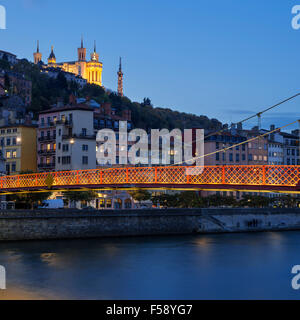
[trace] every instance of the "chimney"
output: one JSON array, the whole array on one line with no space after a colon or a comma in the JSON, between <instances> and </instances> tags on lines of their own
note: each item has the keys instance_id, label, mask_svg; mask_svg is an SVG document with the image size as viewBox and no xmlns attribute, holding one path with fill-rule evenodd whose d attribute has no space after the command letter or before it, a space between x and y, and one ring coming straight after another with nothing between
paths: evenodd
<instances>
[{"instance_id":1,"label":"chimney","mask_svg":"<svg viewBox=\"0 0 300 320\"><path fill-rule=\"evenodd\" d=\"M270 140L273 141L275 140L275 133L271 133L273 134L270 134ZM270 131L274 131L275 129L275 125L273 124L271 125L270 126Z\"/></svg>"}]
</instances>

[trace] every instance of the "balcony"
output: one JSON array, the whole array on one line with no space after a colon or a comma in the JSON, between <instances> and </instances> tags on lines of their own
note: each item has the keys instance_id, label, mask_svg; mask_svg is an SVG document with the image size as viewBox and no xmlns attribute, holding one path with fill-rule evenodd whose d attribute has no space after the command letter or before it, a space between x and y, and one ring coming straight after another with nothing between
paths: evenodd
<instances>
[{"instance_id":1,"label":"balcony","mask_svg":"<svg viewBox=\"0 0 300 320\"><path fill-rule=\"evenodd\" d=\"M56 140L56 136L45 136L43 137L39 137L38 140L39 142L54 141Z\"/></svg>"},{"instance_id":2,"label":"balcony","mask_svg":"<svg viewBox=\"0 0 300 320\"><path fill-rule=\"evenodd\" d=\"M55 126L55 122L51 121L46 123L41 123L39 124L39 128L47 128L54 127Z\"/></svg>"},{"instance_id":3,"label":"balcony","mask_svg":"<svg viewBox=\"0 0 300 320\"><path fill-rule=\"evenodd\" d=\"M74 139L89 139L94 140L96 139L96 135L89 135L77 134L73 134L71 135L63 135L62 138L63 140Z\"/></svg>"},{"instance_id":4,"label":"balcony","mask_svg":"<svg viewBox=\"0 0 300 320\"><path fill-rule=\"evenodd\" d=\"M61 124L67 126L71 127L72 125L73 127L73 121L71 120L57 120L55 123L55 125Z\"/></svg>"},{"instance_id":5,"label":"balcony","mask_svg":"<svg viewBox=\"0 0 300 320\"><path fill-rule=\"evenodd\" d=\"M38 154L44 155L53 154L57 151L54 149L51 149L47 150L40 150L39 149Z\"/></svg>"},{"instance_id":6,"label":"balcony","mask_svg":"<svg viewBox=\"0 0 300 320\"><path fill-rule=\"evenodd\" d=\"M48 163L50 164L44 163L40 163L39 165L38 163L38 168L55 168L55 163Z\"/></svg>"}]
</instances>

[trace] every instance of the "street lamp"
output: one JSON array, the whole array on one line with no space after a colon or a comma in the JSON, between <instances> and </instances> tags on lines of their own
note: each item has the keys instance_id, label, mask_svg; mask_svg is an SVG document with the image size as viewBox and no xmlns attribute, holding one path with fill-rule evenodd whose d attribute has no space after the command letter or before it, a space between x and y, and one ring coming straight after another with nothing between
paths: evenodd
<instances>
[{"instance_id":1,"label":"street lamp","mask_svg":"<svg viewBox=\"0 0 300 320\"><path fill-rule=\"evenodd\" d=\"M71 171L72 169L73 160L72 157L72 149L75 142L76 141L72 138L70 139L71 149Z\"/></svg>"}]
</instances>

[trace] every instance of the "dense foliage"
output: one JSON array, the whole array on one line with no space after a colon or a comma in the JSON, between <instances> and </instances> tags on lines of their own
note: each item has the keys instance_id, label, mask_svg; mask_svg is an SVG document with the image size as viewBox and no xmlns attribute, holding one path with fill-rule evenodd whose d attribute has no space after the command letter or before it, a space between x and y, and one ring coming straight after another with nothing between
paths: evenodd
<instances>
[{"instance_id":1,"label":"dense foliage","mask_svg":"<svg viewBox=\"0 0 300 320\"><path fill-rule=\"evenodd\" d=\"M180 193L172 194L164 194L157 196L152 197L153 204L156 206L170 208L198 208L221 207L247 207L254 208L275 207L285 208L300 207L300 197L284 196L273 198L265 196L258 196L246 195L240 200L235 199L234 197L217 195L213 195L206 197L202 197L196 192L190 191Z\"/></svg>"},{"instance_id":2,"label":"dense foliage","mask_svg":"<svg viewBox=\"0 0 300 320\"><path fill-rule=\"evenodd\" d=\"M59 100L67 102L70 94L72 93L79 97L88 98L93 99L99 103L107 102L111 102L116 109L117 113L121 113L122 109L127 108L131 110L133 123L135 127L147 129L154 128L152 129L166 128L170 129L177 128L203 128L213 130L220 129L222 125L217 119L209 119L205 116L200 116L171 110L164 108L155 108L152 104L150 98L145 98L142 103L132 102L128 97L120 97L115 92L111 92L96 85L89 84L80 90L76 83L69 83L68 84L62 72L55 80L40 72L40 67L31 63L25 59L19 61L15 66L11 66L4 60L0 60L0 68L5 70L9 69L16 72L24 73L26 77L32 81L32 103L29 110L36 112L47 109Z\"/></svg>"}]
</instances>

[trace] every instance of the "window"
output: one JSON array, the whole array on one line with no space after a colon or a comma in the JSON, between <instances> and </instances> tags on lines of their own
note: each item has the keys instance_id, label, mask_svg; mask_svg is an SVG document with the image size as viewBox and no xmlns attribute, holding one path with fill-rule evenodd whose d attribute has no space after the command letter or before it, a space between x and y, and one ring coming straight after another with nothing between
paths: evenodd
<instances>
[{"instance_id":1,"label":"window","mask_svg":"<svg viewBox=\"0 0 300 320\"><path fill-rule=\"evenodd\" d=\"M13 145L16 145L16 137L13 137L12 142Z\"/></svg>"},{"instance_id":2,"label":"window","mask_svg":"<svg viewBox=\"0 0 300 320\"><path fill-rule=\"evenodd\" d=\"M88 151L88 145L82 145L82 151Z\"/></svg>"},{"instance_id":3,"label":"window","mask_svg":"<svg viewBox=\"0 0 300 320\"><path fill-rule=\"evenodd\" d=\"M244 154L242 154L242 161L245 161L246 159L246 155Z\"/></svg>"},{"instance_id":4,"label":"window","mask_svg":"<svg viewBox=\"0 0 300 320\"><path fill-rule=\"evenodd\" d=\"M6 159L10 159L11 157L11 151L7 151L6 154Z\"/></svg>"},{"instance_id":5,"label":"window","mask_svg":"<svg viewBox=\"0 0 300 320\"><path fill-rule=\"evenodd\" d=\"M86 128L82 128L82 136L86 136L87 134L87 129Z\"/></svg>"},{"instance_id":6,"label":"window","mask_svg":"<svg viewBox=\"0 0 300 320\"><path fill-rule=\"evenodd\" d=\"M65 156L63 157L62 158L62 162L63 166L65 164L70 164L71 162L71 157L69 156Z\"/></svg>"},{"instance_id":7,"label":"window","mask_svg":"<svg viewBox=\"0 0 300 320\"><path fill-rule=\"evenodd\" d=\"M216 161L219 161L220 159L220 154L218 153L216 153Z\"/></svg>"},{"instance_id":8,"label":"window","mask_svg":"<svg viewBox=\"0 0 300 320\"><path fill-rule=\"evenodd\" d=\"M230 152L229 157L230 162L234 161L233 160L233 154L231 153Z\"/></svg>"},{"instance_id":9,"label":"window","mask_svg":"<svg viewBox=\"0 0 300 320\"><path fill-rule=\"evenodd\" d=\"M16 172L16 163L12 163L11 170L12 172Z\"/></svg>"},{"instance_id":10,"label":"window","mask_svg":"<svg viewBox=\"0 0 300 320\"><path fill-rule=\"evenodd\" d=\"M82 156L82 164L87 165L88 163L88 157L86 156Z\"/></svg>"},{"instance_id":11,"label":"window","mask_svg":"<svg viewBox=\"0 0 300 320\"><path fill-rule=\"evenodd\" d=\"M17 152L18 151L14 150L12 152L12 158L16 158L17 156Z\"/></svg>"},{"instance_id":12,"label":"window","mask_svg":"<svg viewBox=\"0 0 300 320\"><path fill-rule=\"evenodd\" d=\"M47 144L47 151L50 151L51 149L51 144Z\"/></svg>"},{"instance_id":13,"label":"window","mask_svg":"<svg viewBox=\"0 0 300 320\"><path fill-rule=\"evenodd\" d=\"M58 163L60 164L61 157L58 157Z\"/></svg>"},{"instance_id":14,"label":"window","mask_svg":"<svg viewBox=\"0 0 300 320\"><path fill-rule=\"evenodd\" d=\"M61 129L59 129L59 136L61 136Z\"/></svg>"},{"instance_id":15,"label":"window","mask_svg":"<svg viewBox=\"0 0 300 320\"><path fill-rule=\"evenodd\" d=\"M236 157L236 162L239 162L240 160L240 156L237 152Z\"/></svg>"},{"instance_id":16,"label":"window","mask_svg":"<svg viewBox=\"0 0 300 320\"><path fill-rule=\"evenodd\" d=\"M69 145L67 144L63 144L62 149L63 152L68 152L69 148Z\"/></svg>"},{"instance_id":17,"label":"window","mask_svg":"<svg viewBox=\"0 0 300 320\"><path fill-rule=\"evenodd\" d=\"M61 143L58 144L58 148L60 151L61 147Z\"/></svg>"},{"instance_id":18,"label":"window","mask_svg":"<svg viewBox=\"0 0 300 320\"><path fill-rule=\"evenodd\" d=\"M50 157L46 157L46 164L48 164L48 166L51 162L51 161Z\"/></svg>"},{"instance_id":19,"label":"window","mask_svg":"<svg viewBox=\"0 0 300 320\"><path fill-rule=\"evenodd\" d=\"M11 139L9 138L7 138L6 145L9 146L11 145Z\"/></svg>"}]
</instances>

